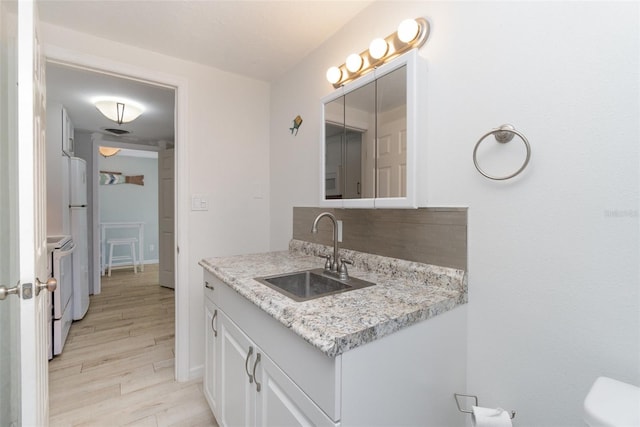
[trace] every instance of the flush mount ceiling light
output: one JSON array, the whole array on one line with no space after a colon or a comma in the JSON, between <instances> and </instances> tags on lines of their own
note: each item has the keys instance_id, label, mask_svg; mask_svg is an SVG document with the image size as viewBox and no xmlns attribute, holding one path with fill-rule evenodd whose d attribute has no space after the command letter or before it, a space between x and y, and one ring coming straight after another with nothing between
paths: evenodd
<instances>
[{"instance_id":1,"label":"flush mount ceiling light","mask_svg":"<svg viewBox=\"0 0 640 427\"><path fill-rule=\"evenodd\" d=\"M328 69L326 76L328 81L336 88L368 72L403 53L413 48L419 48L425 43L428 37L430 29L428 21L421 17L414 19L408 19L401 22L397 31L384 38L377 38L372 41L368 49L359 54L350 54L345 63L340 66L334 66Z\"/></svg>"},{"instance_id":2,"label":"flush mount ceiling light","mask_svg":"<svg viewBox=\"0 0 640 427\"><path fill-rule=\"evenodd\" d=\"M100 146L98 151L105 158L113 156L119 153L121 149L120 148L108 147Z\"/></svg>"},{"instance_id":3,"label":"flush mount ceiling light","mask_svg":"<svg viewBox=\"0 0 640 427\"><path fill-rule=\"evenodd\" d=\"M104 116L120 125L131 122L140 116L144 110L143 107L131 101L122 100L111 98L101 98L93 101L95 106Z\"/></svg>"}]
</instances>

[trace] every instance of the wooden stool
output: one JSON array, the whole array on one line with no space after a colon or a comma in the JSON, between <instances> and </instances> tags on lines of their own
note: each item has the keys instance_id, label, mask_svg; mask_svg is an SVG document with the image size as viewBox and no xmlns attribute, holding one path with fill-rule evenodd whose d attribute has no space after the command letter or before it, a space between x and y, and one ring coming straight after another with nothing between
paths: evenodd
<instances>
[{"instance_id":1,"label":"wooden stool","mask_svg":"<svg viewBox=\"0 0 640 427\"><path fill-rule=\"evenodd\" d=\"M108 272L108 276L111 277L112 264L114 260L117 261L131 261L133 265L134 270L134 274L137 274L137 264L135 252L135 245L139 239L136 238L114 238L106 240L109 247ZM120 245L125 246L129 246L131 250L131 255L113 256L113 251L114 247Z\"/></svg>"}]
</instances>

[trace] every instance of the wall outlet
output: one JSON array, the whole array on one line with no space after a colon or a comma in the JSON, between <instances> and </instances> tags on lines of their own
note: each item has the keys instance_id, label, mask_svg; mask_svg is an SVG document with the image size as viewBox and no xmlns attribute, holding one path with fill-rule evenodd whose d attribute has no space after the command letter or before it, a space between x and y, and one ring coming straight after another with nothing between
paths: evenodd
<instances>
[{"instance_id":1,"label":"wall outlet","mask_svg":"<svg viewBox=\"0 0 640 427\"><path fill-rule=\"evenodd\" d=\"M154 244L150 244L149 247L150 252L154 252L155 250L155 246Z\"/></svg>"}]
</instances>

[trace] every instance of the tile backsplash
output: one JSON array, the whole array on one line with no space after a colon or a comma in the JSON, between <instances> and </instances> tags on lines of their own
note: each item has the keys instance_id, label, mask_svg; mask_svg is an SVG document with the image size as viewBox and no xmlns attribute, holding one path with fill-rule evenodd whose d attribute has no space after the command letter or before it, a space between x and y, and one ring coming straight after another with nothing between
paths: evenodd
<instances>
[{"instance_id":1,"label":"tile backsplash","mask_svg":"<svg viewBox=\"0 0 640 427\"><path fill-rule=\"evenodd\" d=\"M328 245L332 245L332 224L328 219L323 219L318 223L318 234L311 233L311 226L316 216L322 212L330 212L343 222L343 237L340 247L357 251L428 264L467 270L467 208L373 209L341 209L310 207L293 207L293 239Z\"/></svg>"}]
</instances>

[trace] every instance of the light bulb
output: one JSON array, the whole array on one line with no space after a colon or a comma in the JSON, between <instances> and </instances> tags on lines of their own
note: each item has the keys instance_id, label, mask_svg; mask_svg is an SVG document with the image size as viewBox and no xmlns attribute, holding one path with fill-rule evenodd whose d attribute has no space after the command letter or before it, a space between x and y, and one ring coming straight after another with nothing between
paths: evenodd
<instances>
[{"instance_id":1,"label":"light bulb","mask_svg":"<svg viewBox=\"0 0 640 427\"><path fill-rule=\"evenodd\" d=\"M383 57L387 52L388 48L388 44L384 39L380 38L376 38L370 43L369 48L369 53L371 57L375 59L379 59Z\"/></svg>"},{"instance_id":2,"label":"light bulb","mask_svg":"<svg viewBox=\"0 0 640 427\"><path fill-rule=\"evenodd\" d=\"M418 23L413 19L407 19L402 21L398 27L397 33L400 40L405 43L409 43L416 38L419 32L420 27Z\"/></svg>"},{"instance_id":3,"label":"light bulb","mask_svg":"<svg viewBox=\"0 0 640 427\"><path fill-rule=\"evenodd\" d=\"M348 56L345 63L347 70L351 72L352 73L359 71L362 66L363 61L360 55L354 53Z\"/></svg>"},{"instance_id":4,"label":"light bulb","mask_svg":"<svg viewBox=\"0 0 640 427\"><path fill-rule=\"evenodd\" d=\"M339 67L333 66L328 69L326 73L326 77L328 81L332 84L339 82L342 76L342 73Z\"/></svg>"}]
</instances>

